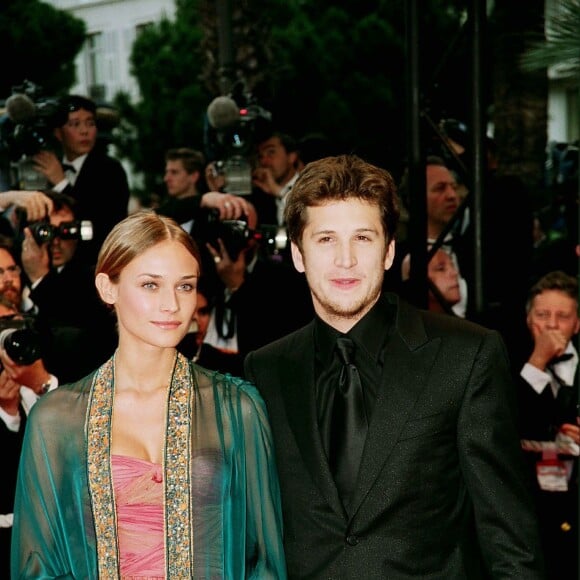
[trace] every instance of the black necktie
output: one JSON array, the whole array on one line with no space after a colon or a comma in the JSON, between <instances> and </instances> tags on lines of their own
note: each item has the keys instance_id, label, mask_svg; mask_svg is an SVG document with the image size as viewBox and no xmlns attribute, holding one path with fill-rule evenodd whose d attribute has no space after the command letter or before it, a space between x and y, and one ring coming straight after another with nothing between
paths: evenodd
<instances>
[{"instance_id":1,"label":"black necktie","mask_svg":"<svg viewBox=\"0 0 580 580\"><path fill-rule=\"evenodd\" d=\"M64 163L62 165L64 171L69 171L73 173L74 174L76 174L76 169L72 164L68 164Z\"/></svg>"},{"instance_id":2,"label":"black necktie","mask_svg":"<svg viewBox=\"0 0 580 580\"><path fill-rule=\"evenodd\" d=\"M336 484L344 505L347 509L355 486L367 432L368 424L361 381L358 370L353 363L355 346L352 340L346 337L338 337L336 345L337 352L343 366L340 373L338 386L335 390L332 419L332 427L330 447L330 465Z\"/></svg>"}]
</instances>

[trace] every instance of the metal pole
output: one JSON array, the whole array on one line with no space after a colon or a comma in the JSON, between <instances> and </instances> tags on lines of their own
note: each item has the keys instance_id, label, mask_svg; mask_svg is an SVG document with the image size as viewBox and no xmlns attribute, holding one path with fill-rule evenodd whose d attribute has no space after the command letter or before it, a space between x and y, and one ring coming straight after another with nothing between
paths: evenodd
<instances>
[{"instance_id":1,"label":"metal pole","mask_svg":"<svg viewBox=\"0 0 580 580\"><path fill-rule=\"evenodd\" d=\"M427 230L426 207L426 169L423 161L420 131L421 119L419 65L418 0L410 0L405 3L406 11L406 91L408 107L406 112L407 132L407 162L409 197L409 229L408 234L411 259L410 270L410 293L411 301L418 306L426 308L428 303L427 296L427 251L426 242Z\"/></svg>"},{"instance_id":2,"label":"metal pole","mask_svg":"<svg viewBox=\"0 0 580 580\"><path fill-rule=\"evenodd\" d=\"M474 275L472 292L474 309L476 314L481 315L486 307L483 286L483 260L482 235L483 231L482 222L482 199L485 175L486 155L484 148L485 128L483 104L484 98L482 77L483 61L483 43L486 19L486 0L471 0L469 7L469 18L471 31L472 47L471 55L472 61L472 81L471 134L472 146L471 150L472 180L471 186L472 192L472 209L470 217L474 223Z\"/></svg>"},{"instance_id":3,"label":"metal pole","mask_svg":"<svg viewBox=\"0 0 580 580\"><path fill-rule=\"evenodd\" d=\"M232 13L231 0L216 0L216 20L217 26L219 78L220 89L222 94L228 94L231 90L233 83L234 59L234 53L232 39Z\"/></svg>"}]
</instances>

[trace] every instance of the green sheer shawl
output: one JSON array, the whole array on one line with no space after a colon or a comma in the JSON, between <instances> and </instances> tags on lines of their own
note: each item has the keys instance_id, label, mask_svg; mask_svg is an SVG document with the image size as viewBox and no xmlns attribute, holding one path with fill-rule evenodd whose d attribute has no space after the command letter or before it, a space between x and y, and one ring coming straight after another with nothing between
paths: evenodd
<instances>
[{"instance_id":1,"label":"green sheer shawl","mask_svg":"<svg viewBox=\"0 0 580 580\"><path fill-rule=\"evenodd\" d=\"M270 429L264 403L256 389L247 381L203 369L178 354L168 394L166 436L164 453L165 549L167 578L285 579L280 498ZM42 398L32 409L27 426L17 485L12 546L12 579L40 578L113 579L119 577L119 569L114 498L111 471L110 446L112 405L114 394L114 358L110 360L92 374L75 383L63 386Z\"/></svg>"}]
</instances>

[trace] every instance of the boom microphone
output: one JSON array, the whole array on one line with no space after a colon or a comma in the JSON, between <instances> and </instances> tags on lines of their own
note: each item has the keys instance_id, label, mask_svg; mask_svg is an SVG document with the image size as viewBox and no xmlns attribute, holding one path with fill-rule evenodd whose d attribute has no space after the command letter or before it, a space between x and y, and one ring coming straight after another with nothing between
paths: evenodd
<instances>
[{"instance_id":1,"label":"boom microphone","mask_svg":"<svg viewBox=\"0 0 580 580\"><path fill-rule=\"evenodd\" d=\"M208 107L207 111L207 115L209 123L213 128L219 131L230 127L240 120L240 112L236 103L231 97L223 96L219 96L212 101Z\"/></svg>"},{"instance_id":2,"label":"boom microphone","mask_svg":"<svg viewBox=\"0 0 580 580\"><path fill-rule=\"evenodd\" d=\"M12 94L6 101L6 112L9 118L16 124L26 123L34 118L36 113L36 107L33 101L26 94Z\"/></svg>"}]
</instances>

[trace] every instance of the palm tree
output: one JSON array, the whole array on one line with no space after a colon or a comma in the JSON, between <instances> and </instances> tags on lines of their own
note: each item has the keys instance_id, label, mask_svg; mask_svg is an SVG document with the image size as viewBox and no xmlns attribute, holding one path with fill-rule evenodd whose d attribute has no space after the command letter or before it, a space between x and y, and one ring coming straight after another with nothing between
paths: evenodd
<instances>
[{"instance_id":1,"label":"palm tree","mask_svg":"<svg viewBox=\"0 0 580 580\"><path fill-rule=\"evenodd\" d=\"M551 67L557 67L558 77L563 78L580 79L580 0L561 0L557 4L553 4L546 12L546 38L533 44L522 56L521 63L524 70L536 70Z\"/></svg>"}]
</instances>

